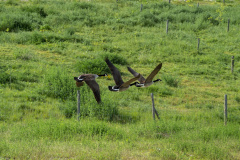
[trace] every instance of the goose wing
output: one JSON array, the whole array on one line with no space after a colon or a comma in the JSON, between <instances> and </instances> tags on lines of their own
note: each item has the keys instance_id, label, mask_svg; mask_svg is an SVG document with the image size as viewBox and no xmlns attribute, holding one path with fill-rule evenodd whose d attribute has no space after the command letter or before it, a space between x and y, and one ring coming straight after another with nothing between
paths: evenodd
<instances>
[{"instance_id":1,"label":"goose wing","mask_svg":"<svg viewBox=\"0 0 240 160\"><path fill-rule=\"evenodd\" d=\"M113 76L115 82L117 86L120 86L124 83L121 77L121 75L118 69L110 62L108 58L106 58L105 61L107 64L109 68L110 69Z\"/></svg>"},{"instance_id":2,"label":"goose wing","mask_svg":"<svg viewBox=\"0 0 240 160\"><path fill-rule=\"evenodd\" d=\"M151 73L147 78L146 80L146 84L148 82L152 82L152 80L156 75L158 73L162 66L162 63L160 63Z\"/></svg>"},{"instance_id":3,"label":"goose wing","mask_svg":"<svg viewBox=\"0 0 240 160\"><path fill-rule=\"evenodd\" d=\"M137 76L129 80L121 85L120 87L127 87L133 82L139 79L141 75L142 74L138 74Z\"/></svg>"},{"instance_id":4,"label":"goose wing","mask_svg":"<svg viewBox=\"0 0 240 160\"><path fill-rule=\"evenodd\" d=\"M101 102L100 91L98 83L94 80L88 80L86 81L85 81L89 87L90 87L94 94L96 100L99 104Z\"/></svg>"},{"instance_id":5,"label":"goose wing","mask_svg":"<svg viewBox=\"0 0 240 160\"><path fill-rule=\"evenodd\" d=\"M139 73L138 73L131 68L132 67L127 67L129 72L133 74L131 75L134 75L134 77L137 77ZM140 77L138 80L140 83L144 83L145 81L145 79L141 74Z\"/></svg>"}]
</instances>

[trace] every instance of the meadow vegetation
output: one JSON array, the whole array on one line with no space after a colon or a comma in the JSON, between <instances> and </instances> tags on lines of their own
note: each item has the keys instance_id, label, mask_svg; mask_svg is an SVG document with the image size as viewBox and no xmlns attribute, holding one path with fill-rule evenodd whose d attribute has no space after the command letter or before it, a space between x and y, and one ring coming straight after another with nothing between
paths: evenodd
<instances>
[{"instance_id":1,"label":"meadow vegetation","mask_svg":"<svg viewBox=\"0 0 240 160\"><path fill-rule=\"evenodd\" d=\"M240 54L239 44L240 40L240 5L238 1L225 0L225 5L219 0L212 2L200 0L177 1L173 0L170 4L164 0L135 1L121 0L82 0L74 1L58 0L54 1L38 0L21 1L17 0L0 1L0 159L173 159L240 159ZM83 73L104 74L112 75L104 60L107 56L120 70L124 81L129 79L133 76L127 70L128 65L146 77L160 62L164 64L157 77L163 80L147 88L130 87L127 91L117 93L110 92L106 86L115 84L112 76L97 79L101 92L102 104L98 105L92 92L86 84L78 89L73 78ZM224 94L228 94L228 125L224 125ZM160 120L153 121L151 93L154 94L155 106L160 116ZM80 90L81 104L81 119L77 122L77 90ZM233 55L235 63L233 73L231 73L231 59ZM166 33L166 23L169 19L168 33ZM200 38L200 49L197 49L198 38ZM227 32L228 18L230 21L230 28Z\"/></svg>"}]
</instances>

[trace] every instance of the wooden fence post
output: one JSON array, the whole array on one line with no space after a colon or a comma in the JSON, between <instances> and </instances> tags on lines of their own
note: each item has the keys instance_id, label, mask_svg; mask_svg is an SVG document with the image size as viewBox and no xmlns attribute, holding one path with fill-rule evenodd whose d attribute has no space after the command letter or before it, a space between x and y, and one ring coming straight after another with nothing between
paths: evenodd
<instances>
[{"instance_id":1,"label":"wooden fence post","mask_svg":"<svg viewBox=\"0 0 240 160\"><path fill-rule=\"evenodd\" d=\"M143 4L141 4L140 10L141 12L143 8Z\"/></svg>"},{"instance_id":2,"label":"wooden fence post","mask_svg":"<svg viewBox=\"0 0 240 160\"><path fill-rule=\"evenodd\" d=\"M227 32L229 32L230 23L230 19L228 19L228 20Z\"/></svg>"},{"instance_id":3,"label":"wooden fence post","mask_svg":"<svg viewBox=\"0 0 240 160\"><path fill-rule=\"evenodd\" d=\"M197 3L197 7L199 7L199 3Z\"/></svg>"},{"instance_id":4,"label":"wooden fence post","mask_svg":"<svg viewBox=\"0 0 240 160\"><path fill-rule=\"evenodd\" d=\"M234 69L234 56L232 56L231 63L231 72L233 75Z\"/></svg>"},{"instance_id":5,"label":"wooden fence post","mask_svg":"<svg viewBox=\"0 0 240 160\"><path fill-rule=\"evenodd\" d=\"M169 0L169 5L171 2L171 0Z\"/></svg>"},{"instance_id":6,"label":"wooden fence post","mask_svg":"<svg viewBox=\"0 0 240 160\"><path fill-rule=\"evenodd\" d=\"M224 125L227 125L227 96L225 93L224 100Z\"/></svg>"},{"instance_id":7,"label":"wooden fence post","mask_svg":"<svg viewBox=\"0 0 240 160\"><path fill-rule=\"evenodd\" d=\"M80 90L77 90L77 119L79 122L80 116Z\"/></svg>"},{"instance_id":8,"label":"wooden fence post","mask_svg":"<svg viewBox=\"0 0 240 160\"><path fill-rule=\"evenodd\" d=\"M168 35L168 28L169 20L167 18L166 27L166 32Z\"/></svg>"},{"instance_id":9,"label":"wooden fence post","mask_svg":"<svg viewBox=\"0 0 240 160\"><path fill-rule=\"evenodd\" d=\"M152 114L154 121L155 119L155 108L154 110L155 106L154 108L154 102L153 93L151 93L152 103Z\"/></svg>"},{"instance_id":10,"label":"wooden fence post","mask_svg":"<svg viewBox=\"0 0 240 160\"><path fill-rule=\"evenodd\" d=\"M155 108L154 106L155 114L156 114L158 119L160 119L159 115L156 109Z\"/></svg>"},{"instance_id":11,"label":"wooden fence post","mask_svg":"<svg viewBox=\"0 0 240 160\"><path fill-rule=\"evenodd\" d=\"M152 113L154 121L155 119L155 113L157 115L158 119L160 119L159 116L159 115L156 109L155 110L154 100L153 93L151 93L152 103Z\"/></svg>"}]
</instances>

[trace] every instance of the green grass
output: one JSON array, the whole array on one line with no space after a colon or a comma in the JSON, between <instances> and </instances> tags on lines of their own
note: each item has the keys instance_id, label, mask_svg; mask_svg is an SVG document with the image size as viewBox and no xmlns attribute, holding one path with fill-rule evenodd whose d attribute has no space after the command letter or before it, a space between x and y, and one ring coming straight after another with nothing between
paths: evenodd
<instances>
[{"instance_id":1,"label":"green grass","mask_svg":"<svg viewBox=\"0 0 240 160\"><path fill-rule=\"evenodd\" d=\"M9 0L0 2L0 131L0 159L119 159L240 159L239 136L240 112L239 77L240 73L239 38L239 2L226 0L224 5L221 1L213 2L193 0L189 2L172 1L170 5L167 1L99 1L101 0L71 2L62 0L56 1L29 1ZM147 77L160 61L164 65L156 77L163 80L147 88L130 87L127 91L116 93L110 92L106 86L114 85L113 76L97 79L101 92L102 104L98 105L95 100L92 92L86 84L80 88L76 88L73 78L83 73L111 74L104 60L107 55L120 71L125 81L133 77L127 70L128 65ZM153 121L151 93L154 94L155 106L160 116L160 120ZM224 94L228 94L228 122L224 127ZM81 119L77 122L77 90L80 90L81 102ZM231 73L231 59L233 55L235 61L234 74ZM166 23L169 19L169 31L166 35ZM230 29L227 33L227 22L230 18ZM200 38L200 47L198 52L197 47L198 38ZM142 3L143 10L139 11Z\"/></svg>"}]
</instances>

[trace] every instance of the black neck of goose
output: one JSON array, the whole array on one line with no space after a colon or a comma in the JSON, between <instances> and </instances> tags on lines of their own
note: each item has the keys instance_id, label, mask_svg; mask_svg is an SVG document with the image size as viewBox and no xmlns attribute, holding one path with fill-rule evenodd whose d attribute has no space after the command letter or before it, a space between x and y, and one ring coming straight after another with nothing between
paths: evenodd
<instances>
[{"instance_id":1,"label":"black neck of goose","mask_svg":"<svg viewBox=\"0 0 240 160\"><path fill-rule=\"evenodd\" d=\"M154 83L158 81L163 81L160 79L155 80L153 81Z\"/></svg>"},{"instance_id":2,"label":"black neck of goose","mask_svg":"<svg viewBox=\"0 0 240 160\"><path fill-rule=\"evenodd\" d=\"M112 87L112 86L108 86L108 88L110 91L119 91L119 88L115 86L115 87ZM115 88L116 87L116 88Z\"/></svg>"},{"instance_id":3,"label":"black neck of goose","mask_svg":"<svg viewBox=\"0 0 240 160\"><path fill-rule=\"evenodd\" d=\"M133 82L135 83L130 84L130 86L138 84L138 82Z\"/></svg>"},{"instance_id":4,"label":"black neck of goose","mask_svg":"<svg viewBox=\"0 0 240 160\"><path fill-rule=\"evenodd\" d=\"M107 76L107 74L106 74L97 75L100 77L101 76Z\"/></svg>"}]
</instances>

